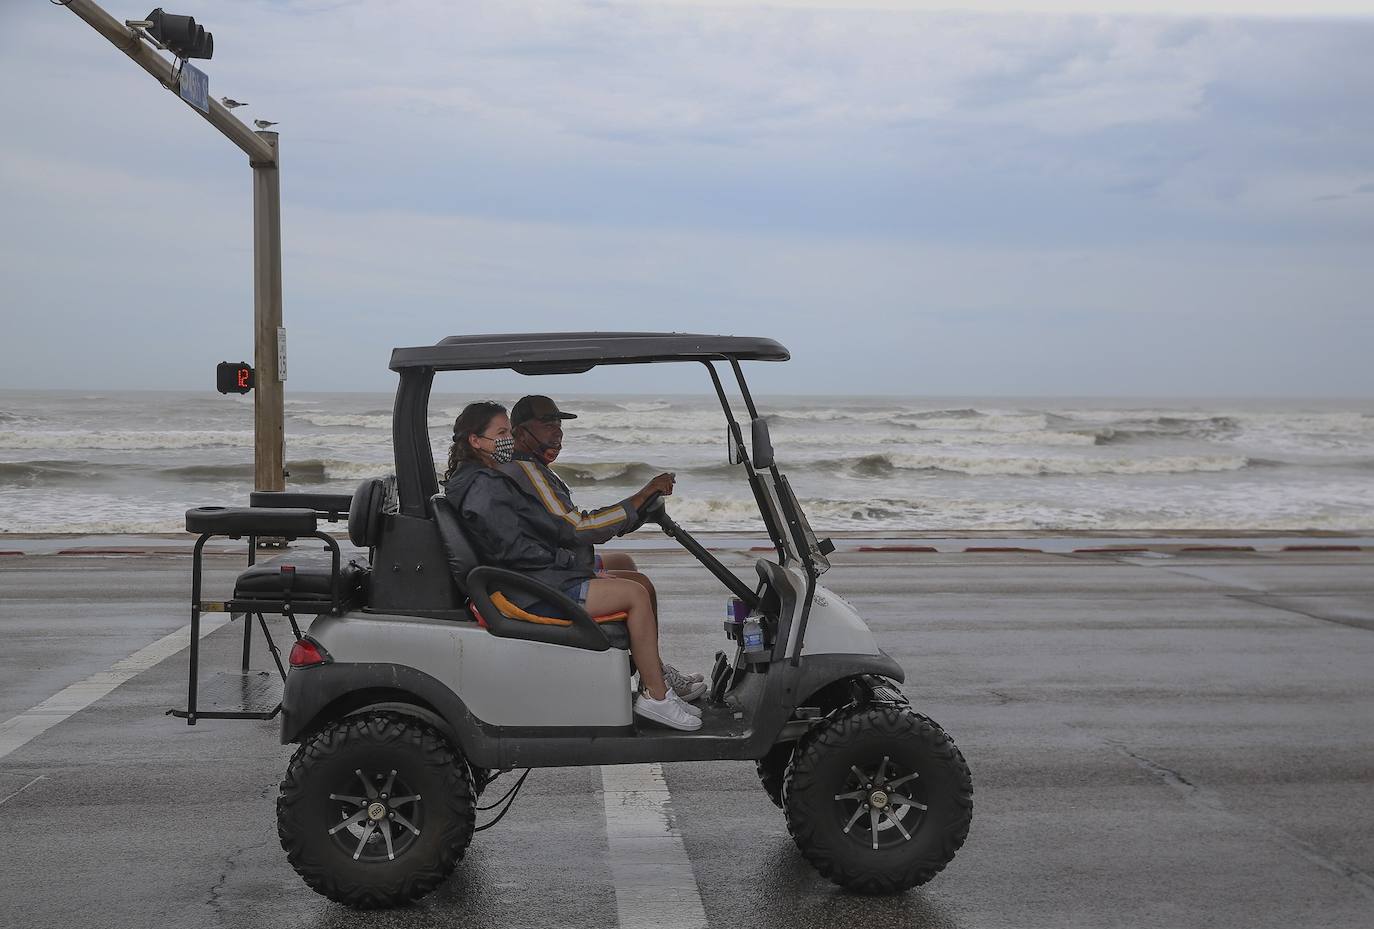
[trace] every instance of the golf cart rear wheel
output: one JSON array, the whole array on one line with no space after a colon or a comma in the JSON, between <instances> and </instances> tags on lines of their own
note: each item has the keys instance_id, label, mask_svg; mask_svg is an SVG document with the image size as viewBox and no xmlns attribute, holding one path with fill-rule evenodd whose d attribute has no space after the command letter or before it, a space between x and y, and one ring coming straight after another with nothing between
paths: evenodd
<instances>
[{"instance_id":1,"label":"golf cart rear wheel","mask_svg":"<svg viewBox=\"0 0 1374 929\"><path fill-rule=\"evenodd\" d=\"M277 800L279 838L293 867L311 888L334 901L360 909L397 906L422 897L448 878L472 839L475 814L474 790L468 765L437 730L415 718L392 712L371 712L336 721L301 744L290 763Z\"/></svg>"},{"instance_id":2,"label":"golf cart rear wheel","mask_svg":"<svg viewBox=\"0 0 1374 929\"><path fill-rule=\"evenodd\" d=\"M968 834L972 811L972 782L967 764L950 737L936 723L901 706L869 705L841 712L817 726L798 746L784 785L784 806L788 828L803 856L824 876L847 889L876 894L894 894L931 880L954 856Z\"/></svg>"}]
</instances>

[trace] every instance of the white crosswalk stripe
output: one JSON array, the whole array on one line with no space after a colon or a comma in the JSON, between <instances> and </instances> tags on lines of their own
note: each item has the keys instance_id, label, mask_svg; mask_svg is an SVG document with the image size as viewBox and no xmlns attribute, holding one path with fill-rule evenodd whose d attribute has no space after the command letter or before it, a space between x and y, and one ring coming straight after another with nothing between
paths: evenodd
<instances>
[{"instance_id":1,"label":"white crosswalk stripe","mask_svg":"<svg viewBox=\"0 0 1374 929\"><path fill-rule=\"evenodd\" d=\"M670 808L670 795L660 764L605 766L601 767L607 832L620 928L628 929L705 929L707 922L693 870Z\"/></svg>"},{"instance_id":2,"label":"white crosswalk stripe","mask_svg":"<svg viewBox=\"0 0 1374 929\"><path fill-rule=\"evenodd\" d=\"M187 647L191 641L189 624L116 663L108 669L69 686L34 707L0 724L0 759L4 758L39 735L89 706L135 676ZM204 637L224 625L229 619L229 614L209 614L201 617L200 636Z\"/></svg>"}]
</instances>

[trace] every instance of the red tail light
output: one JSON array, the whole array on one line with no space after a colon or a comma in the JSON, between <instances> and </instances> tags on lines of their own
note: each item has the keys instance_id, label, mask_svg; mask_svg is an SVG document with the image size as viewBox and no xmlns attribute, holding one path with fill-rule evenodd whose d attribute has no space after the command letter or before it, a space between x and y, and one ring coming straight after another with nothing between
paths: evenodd
<instances>
[{"instance_id":1,"label":"red tail light","mask_svg":"<svg viewBox=\"0 0 1374 929\"><path fill-rule=\"evenodd\" d=\"M316 642L308 638L304 638L296 641L292 647L289 657L289 664L293 669L306 668L324 664L332 660L327 651Z\"/></svg>"}]
</instances>

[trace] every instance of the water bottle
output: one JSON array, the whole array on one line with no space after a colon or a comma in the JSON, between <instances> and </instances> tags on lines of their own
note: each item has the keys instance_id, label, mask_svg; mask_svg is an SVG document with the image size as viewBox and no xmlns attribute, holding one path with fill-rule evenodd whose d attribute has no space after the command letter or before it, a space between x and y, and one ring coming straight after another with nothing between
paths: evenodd
<instances>
[{"instance_id":1,"label":"water bottle","mask_svg":"<svg viewBox=\"0 0 1374 929\"><path fill-rule=\"evenodd\" d=\"M745 653L751 656L756 656L764 651L765 647L764 629L757 616L750 616L745 621L742 628L742 642Z\"/></svg>"}]
</instances>

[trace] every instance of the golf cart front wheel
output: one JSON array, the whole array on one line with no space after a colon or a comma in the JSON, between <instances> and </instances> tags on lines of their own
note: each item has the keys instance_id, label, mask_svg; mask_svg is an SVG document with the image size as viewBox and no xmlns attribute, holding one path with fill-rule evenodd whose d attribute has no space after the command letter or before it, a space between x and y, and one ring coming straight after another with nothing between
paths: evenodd
<instances>
[{"instance_id":1,"label":"golf cart front wheel","mask_svg":"<svg viewBox=\"0 0 1374 929\"><path fill-rule=\"evenodd\" d=\"M775 745L763 758L756 761L756 769L762 786L770 800L779 808L783 807L782 794L786 773L796 746L796 742L783 742Z\"/></svg>"},{"instance_id":2,"label":"golf cart front wheel","mask_svg":"<svg viewBox=\"0 0 1374 929\"><path fill-rule=\"evenodd\" d=\"M395 906L419 899L447 879L466 850L474 832L475 798L469 766L437 730L414 718L392 712L371 712L336 721L301 744L291 761L277 801L279 838L291 864L310 887L332 900L361 910Z\"/></svg>"},{"instance_id":3,"label":"golf cart front wheel","mask_svg":"<svg viewBox=\"0 0 1374 929\"><path fill-rule=\"evenodd\" d=\"M897 893L930 880L948 864L967 837L972 813L972 782L967 763L949 736L936 723L901 706L861 706L836 715L814 729L797 748L784 785L784 807L789 830L804 857L823 875L847 889L876 894Z\"/></svg>"}]
</instances>

